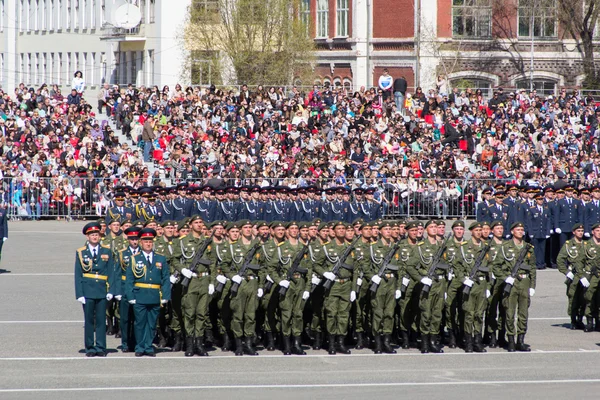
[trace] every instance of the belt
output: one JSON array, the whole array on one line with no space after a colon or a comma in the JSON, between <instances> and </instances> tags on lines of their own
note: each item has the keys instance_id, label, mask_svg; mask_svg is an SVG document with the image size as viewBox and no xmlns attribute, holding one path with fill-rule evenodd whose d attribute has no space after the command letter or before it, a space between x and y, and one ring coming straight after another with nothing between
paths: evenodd
<instances>
[{"instance_id":1,"label":"belt","mask_svg":"<svg viewBox=\"0 0 600 400\"><path fill-rule=\"evenodd\" d=\"M342 284L346 282L348 282L351 280L349 279L335 279L335 282L342 283Z\"/></svg>"},{"instance_id":2,"label":"belt","mask_svg":"<svg viewBox=\"0 0 600 400\"><path fill-rule=\"evenodd\" d=\"M155 284L139 283L135 283L134 285L135 287L152 289L156 289L160 290L161 289L161 285Z\"/></svg>"},{"instance_id":3,"label":"belt","mask_svg":"<svg viewBox=\"0 0 600 400\"><path fill-rule=\"evenodd\" d=\"M107 281L109 276L96 274L87 273L83 273L83 277L86 278L104 280L102 281Z\"/></svg>"},{"instance_id":4,"label":"belt","mask_svg":"<svg viewBox=\"0 0 600 400\"><path fill-rule=\"evenodd\" d=\"M390 279L395 277L395 274L393 273L385 273L384 276L386 279Z\"/></svg>"},{"instance_id":5,"label":"belt","mask_svg":"<svg viewBox=\"0 0 600 400\"><path fill-rule=\"evenodd\" d=\"M294 279L299 279L303 276L299 273L294 273L292 277Z\"/></svg>"},{"instance_id":6,"label":"belt","mask_svg":"<svg viewBox=\"0 0 600 400\"><path fill-rule=\"evenodd\" d=\"M523 279L528 277L528 274L520 274L516 275L519 276L517 277Z\"/></svg>"},{"instance_id":7,"label":"belt","mask_svg":"<svg viewBox=\"0 0 600 400\"><path fill-rule=\"evenodd\" d=\"M482 276L483 277L479 277L478 280L480 281L484 281L486 278Z\"/></svg>"},{"instance_id":8,"label":"belt","mask_svg":"<svg viewBox=\"0 0 600 400\"><path fill-rule=\"evenodd\" d=\"M121 281L126 281L126 276L124 275L122 275L121 279L123 280Z\"/></svg>"},{"instance_id":9,"label":"belt","mask_svg":"<svg viewBox=\"0 0 600 400\"><path fill-rule=\"evenodd\" d=\"M444 279L445 275L438 275L434 276L434 279L438 281Z\"/></svg>"},{"instance_id":10,"label":"belt","mask_svg":"<svg viewBox=\"0 0 600 400\"><path fill-rule=\"evenodd\" d=\"M197 273L199 279L200 278L205 277L205 276L209 276L210 274L207 272L203 272L201 273Z\"/></svg>"},{"instance_id":11,"label":"belt","mask_svg":"<svg viewBox=\"0 0 600 400\"><path fill-rule=\"evenodd\" d=\"M245 275L245 278L247 281L257 279L259 279L255 276L251 275L247 275L246 277Z\"/></svg>"}]
</instances>

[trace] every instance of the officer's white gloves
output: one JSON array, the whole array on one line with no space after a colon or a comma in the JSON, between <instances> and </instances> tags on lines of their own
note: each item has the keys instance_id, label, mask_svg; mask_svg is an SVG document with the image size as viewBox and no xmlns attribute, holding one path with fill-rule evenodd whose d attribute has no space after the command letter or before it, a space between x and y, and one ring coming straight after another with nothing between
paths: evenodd
<instances>
[{"instance_id":1,"label":"officer's white gloves","mask_svg":"<svg viewBox=\"0 0 600 400\"><path fill-rule=\"evenodd\" d=\"M164 299L162 299L161 302L162 306L163 305L168 303L168 300Z\"/></svg>"},{"instance_id":2,"label":"officer's white gloves","mask_svg":"<svg viewBox=\"0 0 600 400\"><path fill-rule=\"evenodd\" d=\"M428 277L423 277L421 280L422 285L431 286L433 281Z\"/></svg>"},{"instance_id":3,"label":"officer's white gloves","mask_svg":"<svg viewBox=\"0 0 600 400\"><path fill-rule=\"evenodd\" d=\"M218 275L216 278L217 281L222 284L226 284L227 278L223 275Z\"/></svg>"},{"instance_id":4,"label":"officer's white gloves","mask_svg":"<svg viewBox=\"0 0 600 400\"><path fill-rule=\"evenodd\" d=\"M136 300L134 299L130 300L129 299L129 304L133 304L132 305L136 304Z\"/></svg>"},{"instance_id":5,"label":"officer's white gloves","mask_svg":"<svg viewBox=\"0 0 600 400\"><path fill-rule=\"evenodd\" d=\"M572 271L570 271L566 274L566 278L570 280L573 280L574 279L574 275Z\"/></svg>"},{"instance_id":6,"label":"officer's white gloves","mask_svg":"<svg viewBox=\"0 0 600 400\"><path fill-rule=\"evenodd\" d=\"M463 282L465 286L472 287L474 282L470 279L469 278L465 278L464 282Z\"/></svg>"},{"instance_id":7,"label":"officer's white gloves","mask_svg":"<svg viewBox=\"0 0 600 400\"><path fill-rule=\"evenodd\" d=\"M267 275L266 278L267 281L273 283L274 283L274 282L270 276L271 275Z\"/></svg>"},{"instance_id":8,"label":"officer's white gloves","mask_svg":"<svg viewBox=\"0 0 600 400\"><path fill-rule=\"evenodd\" d=\"M560 228L556 228L555 231L555 233L560 234L562 233L562 230Z\"/></svg>"},{"instance_id":9,"label":"officer's white gloves","mask_svg":"<svg viewBox=\"0 0 600 400\"><path fill-rule=\"evenodd\" d=\"M211 295L215 292L215 288L214 284L209 284L208 289L208 294Z\"/></svg>"},{"instance_id":10,"label":"officer's white gloves","mask_svg":"<svg viewBox=\"0 0 600 400\"><path fill-rule=\"evenodd\" d=\"M238 275L235 275L230 279L234 282L238 284L241 284L242 280L242 277Z\"/></svg>"},{"instance_id":11,"label":"officer's white gloves","mask_svg":"<svg viewBox=\"0 0 600 400\"><path fill-rule=\"evenodd\" d=\"M377 285L379 285L382 279L378 275L374 275L371 279L371 281Z\"/></svg>"},{"instance_id":12,"label":"officer's white gloves","mask_svg":"<svg viewBox=\"0 0 600 400\"><path fill-rule=\"evenodd\" d=\"M401 298L401 292L400 290L396 290L395 293L395 298L396 300Z\"/></svg>"},{"instance_id":13,"label":"officer's white gloves","mask_svg":"<svg viewBox=\"0 0 600 400\"><path fill-rule=\"evenodd\" d=\"M532 298L535 294L535 290L534 288L530 288L529 291L530 298L531 296Z\"/></svg>"},{"instance_id":14,"label":"officer's white gloves","mask_svg":"<svg viewBox=\"0 0 600 400\"><path fill-rule=\"evenodd\" d=\"M321 280L319 277L313 274L311 279L311 283L315 285L316 285L320 284Z\"/></svg>"},{"instance_id":15,"label":"officer's white gloves","mask_svg":"<svg viewBox=\"0 0 600 400\"><path fill-rule=\"evenodd\" d=\"M403 277L402 281L402 285L404 286L408 286L410 282L410 279L405 277Z\"/></svg>"},{"instance_id":16,"label":"officer's white gloves","mask_svg":"<svg viewBox=\"0 0 600 400\"><path fill-rule=\"evenodd\" d=\"M183 268L181 272L186 278L191 279L193 274L194 273L190 270L186 268Z\"/></svg>"},{"instance_id":17,"label":"officer's white gloves","mask_svg":"<svg viewBox=\"0 0 600 400\"><path fill-rule=\"evenodd\" d=\"M262 298L264 294L264 292L262 288L259 288L257 292L257 296L258 298Z\"/></svg>"},{"instance_id":18,"label":"officer's white gloves","mask_svg":"<svg viewBox=\"0 0 600 400\"><path fill-rule=\"evenodd\" d=\"M587 280L588 279L584 277L580 279L580 284L581 282L582 286L586 288L590 286L590 282Z\"/></svg>"},{"instance_id":19,"label":"officer's white gloves","mask_svg":"<svg viewBox=\"0 0 600 400\"><path fill-rule=\"evenodd\" d=\"M279 285L285 288L289 288L290 283L289 281L284 279L279 282Z\"/></svg>"},{"instance_id":20,"label":"officer's white gloves","mask_svg":"<svg viewBox=\"0 0 600 400\"><path fill-rule=\"evenodd\" d=\"M309 296L310 298L310 293L308 291L304 291L302 297L302 298L304 301L308 300Z\"/></svg>"},{"instance_id":21,"label":"officer's white gloves","mask_svg":"<svg viewBox=\"0 0 600 400\"><path fill-rule=\"evenodd\" d=\"M486 298L490 298L491 297L491 293L489 289L487 289L486 292Z\"/></svg>"},{"instance_id":22,"label":"officer's white gloves","mask_svg":"<svg viewBox=\"0 0 600 400\"><path fill-rule=\"evenodd\" d=\"M327 280L334 281L336 278L335 274L332 274L334 273L327 271L329 272L325 272L323 275Z\"/></svg>"},{"instance_id":23,"label":"officer's white gloves","mask_svg":"<svg viewBox=\"0 0 600 400\"><path fill-rule=\"evenodd\" d=\"M357 286L362 286L362 278L357 278Z\"/></svg>"},{"instance_id":24,"label":"officer's white gloves","mask_svg":"<svg viewBox=\"0 0 600 400\"><path fill-rule=\"evenodd\" d=\"M350 296L350 302L354 302L356 299L356 293L355 291L351 291Z\"/></svg>"},{"instance_id":25,"label":"officer's white gloves","mask_svg":"<svg viewBox=\"0 0 600 400\"><path fill-rule=\"evenodd\" d=\"M76 300L79 302L84 305L86 304L86 302L85 297L80 297Z\"/></svg>"},{"instance_id":26,"label":"officer's white gloves","mask_svg":"<svg viewBox=\"0 0 600 400\"><path fill-rule=\"evenodd\" d=\"M107 301L111 301L113 299L113 295L111 293L107 293L106 295L106 299Z\"/></svg>"},{"instance_id":27,"label":"officer's white gloves","mask_svg":"<svg viewBox=\"0 0 600 400\"><path fill-rule=\"evenodd\" d=\"M510 285L514 285L514 278L510 276L505 279L505 282Z\"/></svg>"},{"instance_id":28,"label":"officer's white gloves","mask_svg":"<svg viewBox=\"0 0 600 400\"><path fill-rule=\"evenodd\" d=\"M177 277L173 275L171 275L169 279L171 284L175 284L177 281Z\"/></svg>"},{"instance_id":29,"label":"officer's white gloves","mask_svg":"<svg viewBox=\"0 0 600 400\"><path fill-rule=\"evenodd\" d=\"M122 295L117 295L113 297L118 301L121 301L122 299Z\"/></svg>"}]
</instances>

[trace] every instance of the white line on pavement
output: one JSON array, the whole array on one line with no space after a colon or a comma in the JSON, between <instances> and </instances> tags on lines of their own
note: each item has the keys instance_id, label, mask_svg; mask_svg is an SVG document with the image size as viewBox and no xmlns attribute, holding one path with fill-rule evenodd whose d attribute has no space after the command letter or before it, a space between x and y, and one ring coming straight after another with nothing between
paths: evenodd
<instances>
[{"instance_id":1,"label":"white line on pavement","mask_svg":"<svg viewBox=\"0 0 600 400\"><path fill-rule=\"evenodd\" d=\"M82 320L55 320L53 321L49 320L45 321L41 320L33 320L29 321L0 321L0 324L67 324L84 323L84 321Z\"/></svg>"},{"instance_id":2,"label":"white line on pavement","mask_svg":"<svg viewBox=\"0 0 600 400\"><path fill-rule=\"evenodd\" d=\"M41 276L45 277L52 276L72 276L75 274L73 273L2 273L1 275L0 273L0 277L4 277L31 276Z\"/></svg>"},{"instance_id":3,"label":"white line on pavement","mask_svg":"<svg viewBox=\"0 0 600 400\"><path fill-rule=\"evenodd\" d=\"M522 385L553 384L600 383L600 379L565 379L563 380L519 380L489 381L456 381L434 382L401 382L363 383L341 383L321 384L259 385L208 385L186 386L164 386L142 387L95 387L63 388L33 388L11 389L0 389L0 393L37 392L77 392L100 391L138 391L161 390L228 390L251 389L297 389L312 388L367 387L376 387L445 386L488 385L511 385L518 384Z\"/></svg>"},{"instance_id":4,"label":"white line on pavement","mask_svg":"<svg viewBox=\"0 0 600 400\"><path fill-rule=\"evenodd\" d=\"M81 231L60 231L56 230L46 231L17 231L11 230L10 235L21 234L40 233L44 233L44 234L48 233L55 234L74 234L81 235Z\"/></svg>"}]
</instances>

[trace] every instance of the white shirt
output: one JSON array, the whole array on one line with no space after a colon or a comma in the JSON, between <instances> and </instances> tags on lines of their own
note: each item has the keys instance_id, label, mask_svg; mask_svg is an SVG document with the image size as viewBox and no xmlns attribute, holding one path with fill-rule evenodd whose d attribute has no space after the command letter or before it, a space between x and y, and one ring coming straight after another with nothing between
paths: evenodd
<instances>
[{"instance_id":1,"label":"white shirt","mask_svg":"<svg viewBox=\"0 0 600 400\"><path fill-rule=\"evenodd\" d=\"M97 256L99 253L99 247L98 245L94 247L90 245L88 245L89 250L90 252L93 256Z\"/></svg>"},{"instance_id":2,"label":"white shirt","mask_svg":"<svg viewBox=\"0 0 600 400\"><path fill-rule=\"evenodd\" d=\"M152 252L148 253L147 253L143 251L144 252L142 252L144 256L148 261L150 263L152 263Z\"/></svg>"}]
</instances>

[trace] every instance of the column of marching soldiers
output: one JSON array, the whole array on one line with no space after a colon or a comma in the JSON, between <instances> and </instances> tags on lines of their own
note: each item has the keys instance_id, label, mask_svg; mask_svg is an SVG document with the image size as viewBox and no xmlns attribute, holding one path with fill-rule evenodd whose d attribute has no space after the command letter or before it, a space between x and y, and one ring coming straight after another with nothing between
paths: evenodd
<instances>
[{"instance_id":1,"label":"column of marching soldiers","mask_svg":"<svg viewBox=\"0 0 600 400\"><path fill-rule=\"evenodd\" d=\"M303 344L318 350L325 347L329 354L349 354L351 345L357 349L370 348L376 353L396 353L395 344L405 349L418 346L423 353L442 352L444 345L463 348L467 352L486 352L485 347L504 347L509 351L531 351L525 340L530 300L535 293L539 248L530 243L533 223L540 219L539 215L506 224L510 213L503 209L499 215L485 199L494 220L470 223L471 239L464 240L465 222L454 221L447 236L445 220L401 221L355 219L351 224L343 220L324 221L318 217L309 221L227 219L208 221L198 212L179 220L158 218L149 214L156 205L155 192L143 192L147 204L126 201L125 195L118 193L105 221L93 222L83 227L88 243L77 250L75 266L76 299L83 304L85 315L85 344L87 356L106 356L106 333L120 337L122 352L135 351L135 356L154 356L154 346L185 352L185 356L207 356L209 347L218 346L237 355L256 355L259 343L268 351L280 350L285 354L305 354ZM585 240L585 224L574 222L557 259L558 267L567 277L570 313L575 316L573 328L583 328L579 314L587 316L586 332L598 327L596 254L600 245L600 223L590 226L590 240ZM545 214L544 194L536 193L531 196ZM502 189L486 195L502 198Z\"/></svg>"}]
</instances>

